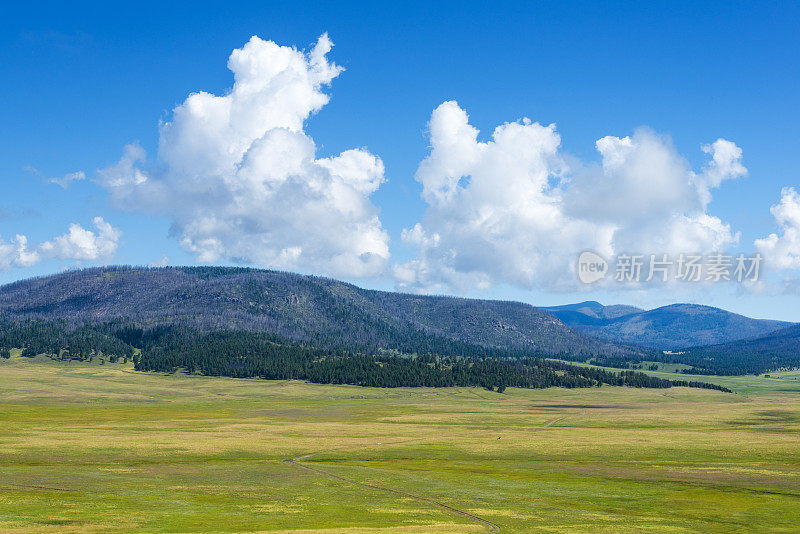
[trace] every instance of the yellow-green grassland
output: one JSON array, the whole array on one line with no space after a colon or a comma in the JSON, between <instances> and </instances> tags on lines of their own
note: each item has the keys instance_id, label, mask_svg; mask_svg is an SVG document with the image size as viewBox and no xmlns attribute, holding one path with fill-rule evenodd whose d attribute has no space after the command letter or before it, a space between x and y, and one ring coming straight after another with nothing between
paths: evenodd
<instances>
[{"instance_id":1,"label":"yellow-green grassland","mask_svg":"<svg viewBox=\"0 0 800 534\"><path fill-rule=\"evenodd\" d=\"M0 530L6 532L247 532L390 533L499 532L690 532L798 531L800 508L800 382L796 373L723 380L736 393L680 388L662 390L619 388L521 390L510 388L502 394L479 389L380 389L289 382L138 373L130 365L56 362L44 357L28 358L0 359Z\"/></svg>"}]
</instances>

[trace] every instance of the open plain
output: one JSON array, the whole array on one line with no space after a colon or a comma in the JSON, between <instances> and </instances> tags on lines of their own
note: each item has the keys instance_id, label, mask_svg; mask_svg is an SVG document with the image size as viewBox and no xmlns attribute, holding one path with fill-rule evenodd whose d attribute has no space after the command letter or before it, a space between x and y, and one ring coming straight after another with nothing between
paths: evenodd
<instances>
[{"instance_id":1,"label":"open plain","mask_svg":"<svg viewBox=\"0 0 800 534\"><path fill-rule=\"evenodd\" d=\"M800 384L795 373L725 381L735 394L685 388L659 389L620 388L509 390L499 393L476 388L390 389L134 372L131 365L66 362L15 356L0 361L0 530L6 532L239 531L354 533L505 532L687 532L796 531L800 496Z\"/></svg>"}]
</instances>

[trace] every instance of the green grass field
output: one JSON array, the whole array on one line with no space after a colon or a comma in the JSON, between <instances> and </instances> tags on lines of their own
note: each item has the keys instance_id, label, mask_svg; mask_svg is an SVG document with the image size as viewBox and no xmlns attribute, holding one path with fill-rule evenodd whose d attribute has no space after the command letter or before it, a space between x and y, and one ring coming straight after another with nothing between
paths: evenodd
<instances>
[{"instance_id":1,"label":"green grass field","mask_svg":"<svg viewBox=\"0 0 800 534\"><path fill-rule=\"evenodd\" d=\"M688 367L680 364L669 364L659 363L660 370L656 371L651 371L646 368L636 370L656 377L673 380L682 380L706 382L724 386L741 395L766 395L785 394L800 395L800 370L771 372L760 375L728 376L684 374L675 370ZM616 372L621 371L619 369L563 360L556 360L575 365L598 368ZM657 362L643 362L647 365Z\"/></svg>"},{"instance_id":2,"label":"green grass field","mask_svg":"<svg viewBox=\"0 0 800 534\"><path fill-rule=\"evenodd\" d=\"M739 394L680 388L653 390L619 388L523 390L511 389L502 394L478 389L378 389L285 382L135 373L128 365L55 362L42 357L31 360L16 357L0 361L0 530L8 532L117 532L249 531L342 533L512 532L692 532L796 531L800 497L800 382L797 373L774 378L748 377L723 379Z\"/></svg>"}]
</instances>

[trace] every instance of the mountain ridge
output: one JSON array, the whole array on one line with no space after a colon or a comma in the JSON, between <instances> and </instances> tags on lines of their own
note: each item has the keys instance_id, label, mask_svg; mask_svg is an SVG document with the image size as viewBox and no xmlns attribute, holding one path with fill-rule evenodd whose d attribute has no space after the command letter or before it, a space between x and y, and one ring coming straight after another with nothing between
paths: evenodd
<instances>
[{"instance_id":1,"label":"mountain ridge","mask_svg":"<svg viewBox=\"0 0 800 534\"><path fill-rule=\"evenodd\" d=\"M615 313L607 314L595 307L587 314L588 304L596 304L603 308L621 309L619 305L606 307L592 301L585 303L545 308L568 325L584 333L598 338L639 345L662 350L673 350L705 345L712 345L763 336L794 323L762 319L755 319L714 307L687 303L678 303L621 315Z\"/></svg>"},{"instance_id":2,"label":"mountain ridge","mask_svg":"<svg viewBox=\"0 0 800 534\"><path fill-rule=\"evenodd\" d=\"M270 333L293 341L310 342L322 347L348 345L370 349L391 349L415 337L431 336L494 349L570 357L591 354L620 355L641 355L643 350L593 338L574 330L546 311L524 303L439 296L425 296L365 289L334 279L252 268L226 267L169 267L155 268L108 266L72 271L20 281L0 287L0 314L20 319L62 320L74 325L130 320L143 328L176 323L205 328L227 328Z\"/></svg>"}]
</instances>

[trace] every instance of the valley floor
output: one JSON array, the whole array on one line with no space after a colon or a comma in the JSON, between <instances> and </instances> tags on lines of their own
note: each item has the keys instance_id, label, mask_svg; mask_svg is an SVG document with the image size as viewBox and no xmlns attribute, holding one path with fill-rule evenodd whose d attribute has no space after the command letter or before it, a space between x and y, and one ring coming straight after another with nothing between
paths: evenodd
<instances>
[{"instance_id":1,"label":"valley floor","mask_svg":"<svg viewBox=\"0 0 800 534\"><path fill-rule=\"evenodd\" d=\"M0 361L0 532L239 531L346 533L517 532L686 532L796 531L800 496L800 392L782 386L742 389L738 394L683 388L656 390L620 388L523 390L510 388L503 394L477 389L379 389L286 382L136 373L128 365L54 362L42 357L31 360L16 357Z\"/></svg>"}]
</instances>

